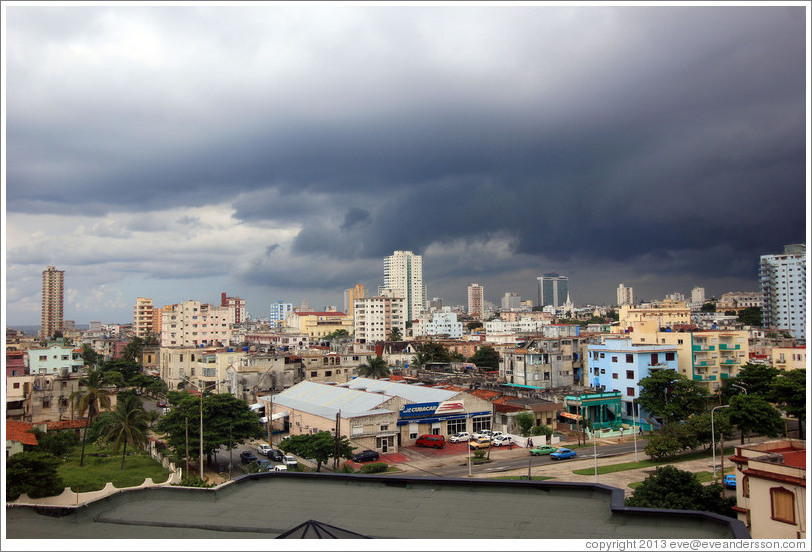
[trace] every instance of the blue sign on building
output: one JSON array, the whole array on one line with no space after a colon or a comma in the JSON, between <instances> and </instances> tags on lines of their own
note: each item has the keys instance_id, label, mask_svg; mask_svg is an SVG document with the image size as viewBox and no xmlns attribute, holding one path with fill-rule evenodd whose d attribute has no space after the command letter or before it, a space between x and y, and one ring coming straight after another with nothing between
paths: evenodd
<instances>
[{"instance_id":1,"label":"blue sign on building","mask_svg":"<svg viewBox=\"0 0 812 552\"><path fill-rule=\"evenodd\" d=\"M430 403L420 403L405 405L403 409L400 412L400 418L416 418L434 415L440 404L439 402L434 402Z\"/></svg>"}]
</instances>

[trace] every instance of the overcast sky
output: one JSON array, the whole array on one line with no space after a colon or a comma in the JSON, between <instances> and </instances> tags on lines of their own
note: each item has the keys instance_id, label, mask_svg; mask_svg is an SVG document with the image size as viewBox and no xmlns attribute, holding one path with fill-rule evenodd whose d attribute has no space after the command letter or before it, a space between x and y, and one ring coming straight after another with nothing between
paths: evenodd
<instances>
[{"instance_id":1,"label":"overcast sky","mask_svg":"<svg viewBox=\"0 0 812 552\"><path fill-rule=\"evenodd\" d=\"M806 242L807 13L803 7L672 7L274 6L4 6L6 234L6 306L8 324L39 324L41 271L49 265L65 270L65 319L129 323L137 296L151 297L157 306L192 299L218 303L221 292L244 298L253 317L268 317L268 303L277 299L343 308L343 290L361 282L376 291L383 278L383 257L399 249L422 254L427 296L462 305L470 282L483 284L487 300L497 303L507 291L536 300L536 277L551 270L567 276L575 304L614 304L619 282L633 286L636 298L657 298L703 285L708 296L734 291L756 291L759 255L781 252L784 244Z\"/></svg>"}]
</instances>

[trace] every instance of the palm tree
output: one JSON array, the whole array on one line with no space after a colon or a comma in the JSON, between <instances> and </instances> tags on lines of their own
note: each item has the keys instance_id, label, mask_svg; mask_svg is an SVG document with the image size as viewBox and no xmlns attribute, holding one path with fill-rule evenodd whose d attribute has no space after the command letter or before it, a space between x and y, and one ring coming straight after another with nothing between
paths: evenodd
<instances>
[{"instance_id":1,"label":"palm tree","mask_svg":"<svg viewBox=\"0 0 812 552\"><path fill-rule=\"evenodd\" d=\"M426 353L422 351L418 351L415 355L412 360L413 364L416 364L419 369L422 369L426 364L432 360L430 356Z\"/></svg>"},{"instance_id":2,"label":"palm tree","mask_svg":"<svg viewBox=\"0 0 812 552\"><path fill-rule=\"evenodd\" d=\"M365 363L358 366L359 375L363 377L368 377L376 379L389 376L389 369L386 362L379 356L371 358Z\"/></svg>"},{"instance_id":3,"label":"palm tree","mask_svg":"<svg viewBox=\"0 0 812 552\"><path fill-rule=\"evenodd\" d=\"M117 453L122 443L124 444L120 471L123 470L126 454L127 445L131 444L134 448L146 443L148 422L146 413L140 398L134 395L127 394L119 401L112 413L113 417L106 435L107 439L113 439L113 450Z\"/></svg>"},{"instance_id":4,"label":"palm tree","mask_svg":"<svg viewBox=\"0 0 812 552\"><path fill-rule=\"evenodd\" d=\"M390 332L388 338L389 341L401 341L402 337L402 334L400 328L394 327Z\"/></svg>"},{"instance_id":5,"label":"palm tree","mask_svg":"<svg viewBox=\"0 0 812 552\"><path fill-rule=\"evenodd\" d=\"M88 371L87 375L79 380L80 389L72 394L71 397L79 413L80 417L87 413L87 421L83 435L81 456L80 461L80 466L83 466L83 462L87 432L94 418L100 413L102 409L109 409L111 403L109 391L105 388L106 384L104 374L100 369L94 368Z\"/></svg>"}]
</instances>

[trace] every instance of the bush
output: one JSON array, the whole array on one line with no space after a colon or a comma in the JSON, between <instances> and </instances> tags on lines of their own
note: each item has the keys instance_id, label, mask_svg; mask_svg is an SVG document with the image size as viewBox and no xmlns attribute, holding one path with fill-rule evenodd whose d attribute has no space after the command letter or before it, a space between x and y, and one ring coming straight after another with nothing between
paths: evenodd
<instances>
[{"instance_id":1,"label":"bush","mask_svg":"<svg viewBox=\"0 0 812 552\"><path fill-rule=\"evenodd\" d=\"M354 469L349 463L345 462L345 464L344 462L339 470L343 473L355 473Z\"/></svg>"},{"instance_id":2,"label":"bush","mask_svg":"<svg viewBox=\"0 0 812 552\"><path fill-rule=\"evenodd\" d=\"M388 469L388 464L384 462L375 462L373 463L367 464L361 467L359 470L360 473L370 474L377 473L386 472Z\"/></svg>"},{"instance_id":3,"label":"bush","mask_svg":"<svg viewBox=\"0 0 812 552\"><path fill-rule=\"evenodd\" d=\"M541 435L550 436L553 434L553 429L548 426L543 424L541 425L536 425L532 430L532 435L537 436Z\"/></svg>"},{"instance_id":4,"label":"bush","mask_svg":"<svg viewBox=\"0 0 812 552\"><path fill-rule=\"evenodd\" d=\"M480 460L485 458L486 452L485 450L475 450L473 454L474 458L476 459L480 459Z\"/></svg>"},{"instance_id":5,"label":"bush","mask_svg":"<svg viewBox=\"0 0 812 552\"><path fill-rule=\"evenodd\" d=\"M180 483L172 484L174 486L196 487L201 488L210 488L215 486L215 483L208 483L200 478L199 476L185 476Z\"/></svg>"},{"instance_id":6,"label":"bush","mask_svg":"<svg viewBox=\"0 0 812 552\"><path fill-rule=\"evenodd\" d=\"M50 454L43 452L27 451L13 455L8 458L6 471L7 491L7 500L15 500L24 492L31 498L37 498L60 495L64 490L65 484L57 472L57 468L61 464L60 460Z\"/></svg>"},{"instance_id":7,"label":"bush","mask_svg":"<svg viewBox=\"0 0 812 552\"><path fill-rule=\"evenodd\" d=\"M38 451L46 452L58 457L64 456L70 452L73 447L80 443L80 439L74 430L65 430L48 433L46 433L36 429L32 431L37 438L38 447Z\"/></svg>"}]
</instances>

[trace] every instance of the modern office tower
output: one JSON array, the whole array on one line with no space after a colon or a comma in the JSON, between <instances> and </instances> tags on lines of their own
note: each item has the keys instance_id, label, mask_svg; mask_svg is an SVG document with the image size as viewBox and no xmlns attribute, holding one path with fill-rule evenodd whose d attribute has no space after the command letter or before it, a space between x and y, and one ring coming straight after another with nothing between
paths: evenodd
<instances>
[{"instance_id":1,"label":"modern office tower","mask_svg":"<svg viewBox=\"0 0 812 552\"><path fill-rule=\"evenodd\" d=\"M691 302L692 306L702 306L705 302L705 288L697 286L692 289L691 294Z\"/></svg>"},{"instance_id":2,"label":"modern office tower","mask_svg":"<svg viewBox=\"0 0 812 552\"><path fill-rule=\"evenodd\" d=\"M362 284L356 284L354 288L346 289L344 292L344 311L351 319L354 311L354 303L355 299L365 298L365 286Z\"/></svg>"},{"instance_id":3,"label":"modern office tower","mask_svg":"<svg viewBox=\"0 0 812 552\"><path fill-rule=\"evenodd\" d=\"M293 311L293 303L282 300L276 300L270 304L270 313L269 320L271 329L276 329L281 328L288 314Z\"/></svg>"},{"instance_id":4,"label":"modern office tower","mask_svg":"<svg viewBox=\"0 0 812 552\"><path fill-rule=\"evenodd\" d=\"M537 278L539 288L538 292L539 306L543 307L550 305L554 307L563 306L566 301L568 290L568 277L560 275L556 273L549 273Z\"/></svg>"},{"instance_id":5,"label":"modern office tower","mask_svg":"<svg viewBox=\"0 0 812 552\"><path fill-rule=\"evenodd\" d=\"M483 318L484 308L484 290L482 286L476 283L472 283L467 289L468 301L468 314L475 319L480 320Z\"/></svg>"},{"instance_id":6,"label":"modern office tower","mask_svg":"<svg viewBox=\"0 0 812 552\"><path fill-rule=\"evenodd\" d=\"M245 304L245 300L238 297L228 297L226 293L222 291L221 296L221 306L230 308L233 314L233 321L230 323L239 324L245 321L246 315Z\"/></svg>"},{"instance_id":7,"label":"modern office tower","mask_svg":"<svg viewBox=\"0 0 812 552\"><path fill-rule=\"evenodd\" d=\"M518 293L514 292L506 292L501 301L501 310L509 310L518 309L522 308L522 302L521 298Z\"/></svg>"},{"instance_id":8,"label":"modern office tower","mask_svg":"<svg viewBox=\"0 0 812 552\"><path fill-rule=\"evenodd\" d=\"M63 331L64 301L64 270L57 270L54 266L50 266L42 272L42 292L41 315L41 326L40 335L42 339L48 339L53 337L56 331Z\"/></svg>"},{"instance_id":9,"label":"modern office tower","mask_svg":"<svg viewBox=\"0 0 812 552\"><path fill-rule=\"evenodd\" d=\"M760 259L760 277L763 300L763 310L762 315L764 327L789 330L797 340L805 340L806 304L806 277L805 244L786 245L783 254L773 255L762 255Z\"/></svg>"},{"instance_id":10,"label":"modern office tower","mask_svg":"<svg viewBox=\"0 0 812 552\"><path fill-rule=\"evenodd\" d=\"M382 287L400 293L405 300L406 316L406 321L412 321L419 316L424 309L424 290L422 270L422 256L414 254L410 251L394 251L393 255L384 258L384 283Z\"/></svg>"},{"instance_id":11,"label":"modern office tower","mask_svg":"<svg viewBox=\"0 0 812 552\"><path fill-rule=\"evenodd\" d=\"M133 312L133 326L135 336L142 339L146 338L148 334L155 332L154 321L154 309L152 299L142 297L138 297Z\"/></svg>"},{"instance_id":12,"label":"modern office tower","mask_svg":"<svg viewBox=\"0 0 812 552\"><path fill-rule=\"evenodd\" d=\"M632 305L634 304L633 293L633 287L628 287L621 283L617 289L617 306Z\"/></svg>"},{"instance_id":13,"label":"modern office tower","mask_svg":"<svg viewBox=\"0 0 812 552\"><path fill-rule=\"evenodd\" d=\"M356 341L368 343L387 340L393 329L398 329L403 337L406 333L405 299L390 290L383 290L379 296L359 298L355 300L353 321L354 327L354 337Z\"/></svg>"}]
</instances>

